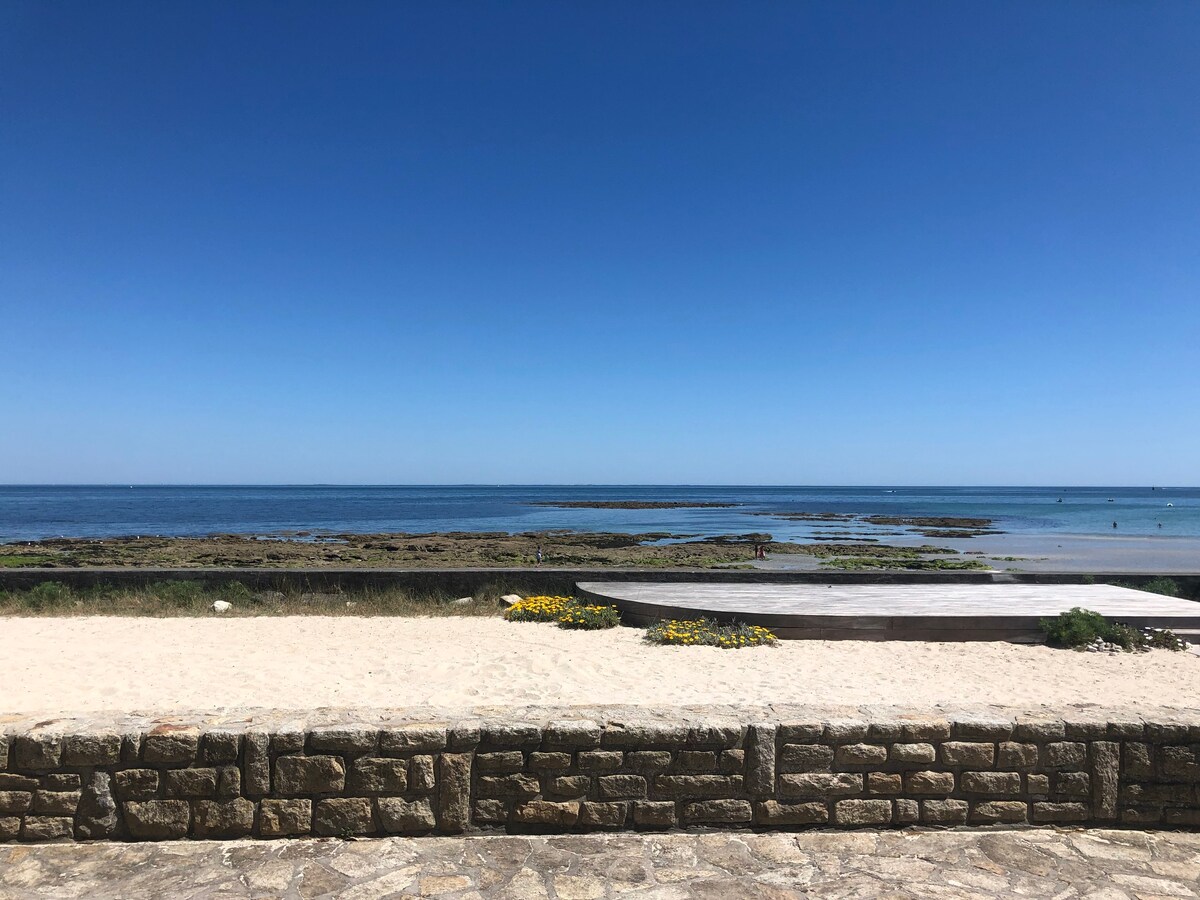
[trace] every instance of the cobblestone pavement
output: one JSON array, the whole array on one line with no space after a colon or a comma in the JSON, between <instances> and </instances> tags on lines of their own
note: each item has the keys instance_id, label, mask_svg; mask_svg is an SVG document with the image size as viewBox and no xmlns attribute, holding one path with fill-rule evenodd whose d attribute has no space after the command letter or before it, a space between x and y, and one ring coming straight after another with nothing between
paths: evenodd
<instances>
[{"instance_id":1,"label":"cobblestone pavement","mask_svg":"<svg viewBox=\"0 0 1200 900\"><path fill-rule=\"evenodd\" d=\"M321 840L7 845L0 847L0 897L104 898L379 897L499 898L709 898L872 897L957 898L1033 897L1142 898L1200 896L1200 834L1104 830L1020 831L880 832L773 834L735 833L532 837L494 836L343 841Z\"/></svg>"}]
</instances>

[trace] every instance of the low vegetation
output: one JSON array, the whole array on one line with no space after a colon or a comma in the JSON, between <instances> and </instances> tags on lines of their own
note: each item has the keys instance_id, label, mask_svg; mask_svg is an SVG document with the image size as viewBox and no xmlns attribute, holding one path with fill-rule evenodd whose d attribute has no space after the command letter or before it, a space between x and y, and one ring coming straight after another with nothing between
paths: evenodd
<instances>
[{"instance_id":1,"label":"low vegetation","mask_svg":"<svg viewBox=\"0 0 1200 900\"><path fill-rule=\"evenodd\" d=\"M775 644L778 638L766 628L744 624L723 624L711 619L703 618L695 620L670 620L659 622L647 629L645 636L647 642L660 645L695 646L710 646L725 649L732 649Z\"/></svg>"},{"instance_id":2,"label":"low vegetation","mask_svg":"<svg viewBox=\"0 0 1200 900\"><path fill-rule=\"evenodd\" d=\"M620 615L615 607L583 604L571 597L559 596L531 596L512 605L503 613L506 619L513 622L533 622L554 623L563 628L581 630L597 630L615 627L620 624Z\"/></svg>"},{"instance_id":3,"label":"low vegetation","mask_svg":"<svg viewBox=\"0 0 1200 900\"><path fill-rule=\"evenodd\" d=\"M1100 613L1076 607L1052 619L1042 619L1040 624L1047 637L1047 644L1079 650L1110 650L1117 649L1130 652L1160 649L1179 651L1186 649L1187 644L1173 632L1167 629L1139 628L1123 623L1111 621Z\"/></svg>"},{"instance_id":4,"label":"low vegetation","mask_svg":"<svg viewBox=\"0 0 1200 900\"><path fill-rule=\"evenodd\" d=\"M396 589L331 590L319 591L300 589L255 591L236 581L208 584L198 581L174 580L133 587L102 586L77 589L55 581L42 582L29 589L0 591L0 615L48 615L187 616L212 615L215 601L226 601L231 607L220 616L307 615L404 616L497 616L500 610L498 592L484 590L470 598L458 598L436 593L419 593Z\"/></svg>"}]
</instances>

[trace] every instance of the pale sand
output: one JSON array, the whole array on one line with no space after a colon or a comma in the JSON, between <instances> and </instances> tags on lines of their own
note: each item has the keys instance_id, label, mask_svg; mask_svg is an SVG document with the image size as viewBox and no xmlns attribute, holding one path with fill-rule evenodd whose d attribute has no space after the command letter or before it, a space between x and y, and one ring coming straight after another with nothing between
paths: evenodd
<instances>
[{"instance_id":1,"label":"pale sand","mask_svg":"<svg viewBox=\"0 0 1200 900\"><path fill-rule=\"evenodd\" d=\"M80 617L0 619L0 713L32 713L215 711L232 707L311 709L321 707L391 708L430 705L449 709L485 705L683 705L717 703L880 704L953 707L973 703L1031 708L1070 705L1200 707L1200 657L1191 653L1089 654L1002 643L949 643L788 641L774 647L741 650L646 646L640 629L622 628L601 632L570 632L551 625L508 623L500 619L303 617L229 619Z\"/></svg>"}]
</instances>

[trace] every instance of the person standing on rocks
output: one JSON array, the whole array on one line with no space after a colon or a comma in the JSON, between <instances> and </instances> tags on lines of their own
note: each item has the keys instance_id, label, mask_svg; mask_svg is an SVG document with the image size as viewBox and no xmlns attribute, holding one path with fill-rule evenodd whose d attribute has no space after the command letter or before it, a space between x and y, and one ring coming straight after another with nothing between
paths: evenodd
<instances>
[{"instance_id":1,"label":"person standing on rocks","mask_svg":"<svg viewBox=\"0 0 1200 900\"><path fill-rule=\"evenodd\" d=\"M542 564L543 558L543 552L540 545L536 547L535 558L535 564L539 566Z\"/></svg>"}]
</instances>

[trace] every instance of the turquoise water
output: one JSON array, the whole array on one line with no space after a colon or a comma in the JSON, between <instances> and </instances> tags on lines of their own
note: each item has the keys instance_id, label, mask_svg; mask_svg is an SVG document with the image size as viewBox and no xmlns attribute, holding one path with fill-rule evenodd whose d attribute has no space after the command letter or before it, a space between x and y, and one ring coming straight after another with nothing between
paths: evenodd
<instances>
[{"instance_id":1,"label":"turquoise water","mask_svg":"<svg viewBox=\"0 0 1200 900\"><path fill-rule=\"evenodd\" d=\"M1200 536L1200 488L906 487L606 486L0 486L0 542L52 537L96 537L140 534L190 536L217 533L278 534L297 531L320 533L360 532L502 531L513 532L550 529L631 532L660 531L694 536L767 531L780 540L806 540L816 531L865 530L826 522L790 522L768 514L792 512L829 512L915 516L987 517L1009 533ZM715 501L739 504L730 509L619 510L567 509L533 506L535 502L559 500Z\"/></svg>"}]
</instances>

